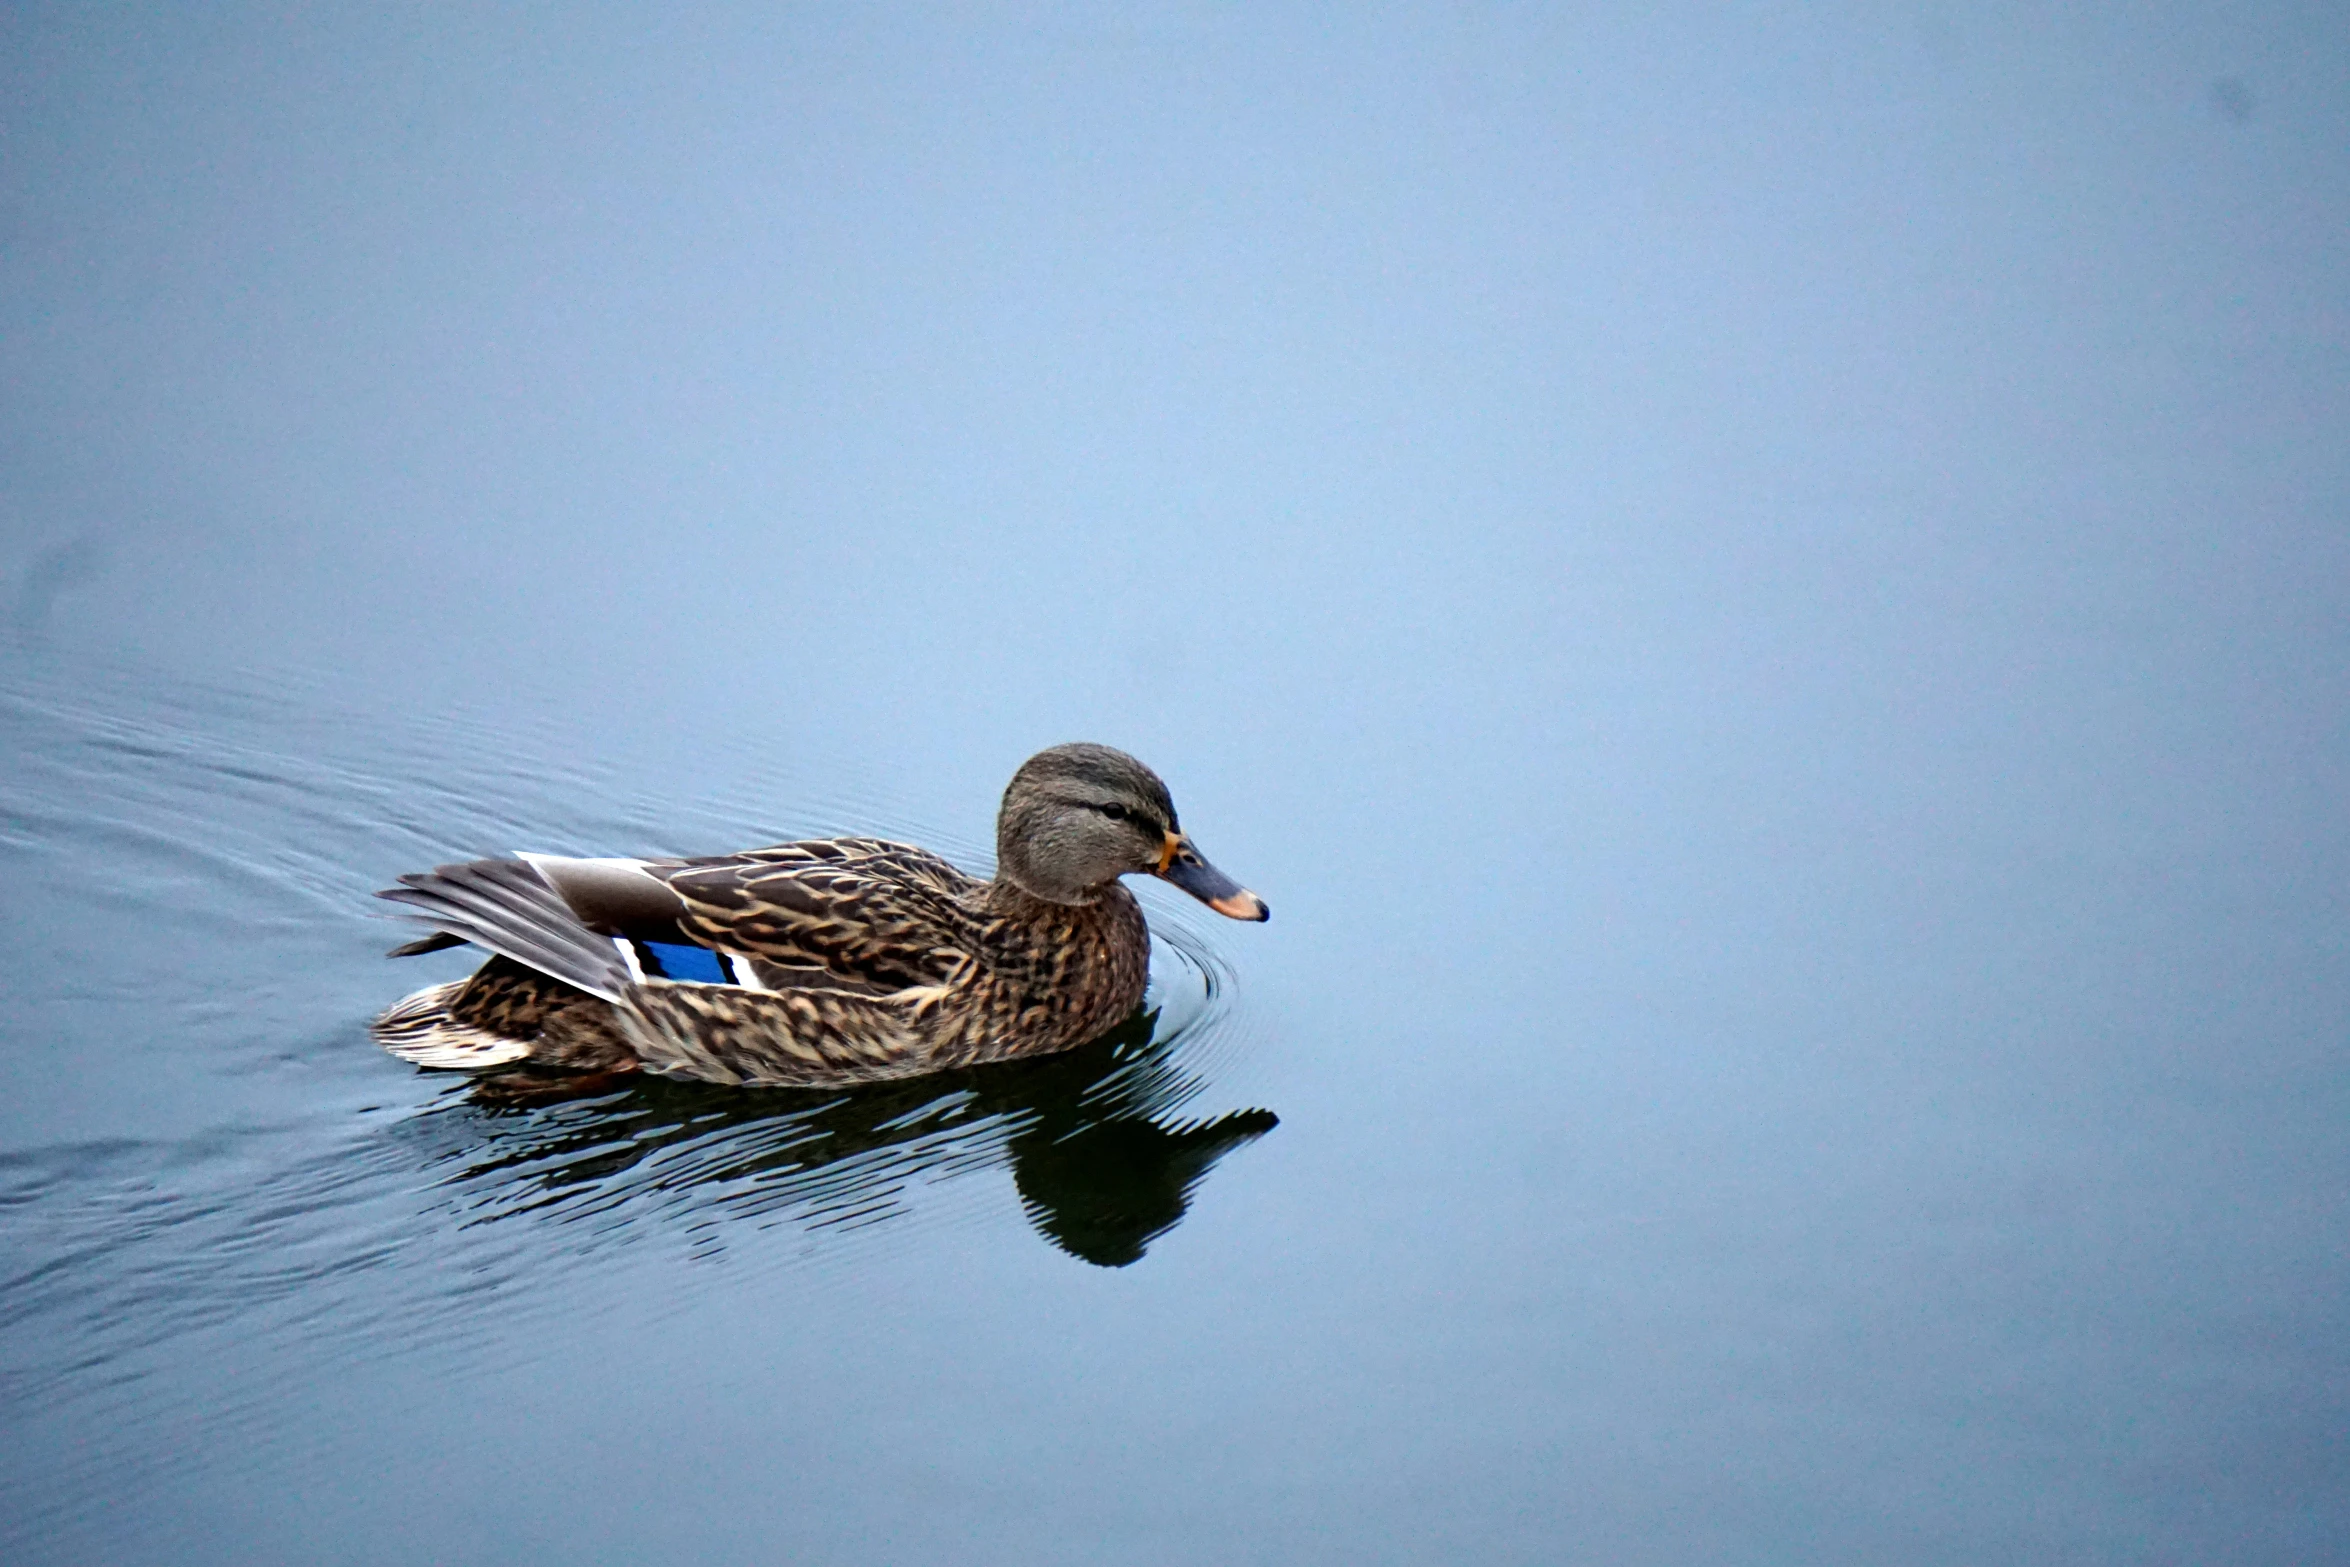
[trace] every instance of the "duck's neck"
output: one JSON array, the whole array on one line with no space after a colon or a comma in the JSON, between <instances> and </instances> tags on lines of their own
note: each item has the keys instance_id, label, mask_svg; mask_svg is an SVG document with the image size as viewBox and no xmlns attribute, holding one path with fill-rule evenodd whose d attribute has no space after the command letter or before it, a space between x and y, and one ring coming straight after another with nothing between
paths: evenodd
<instances>
[{"instance_id":1,"label":"duck's neck","mask_svg":"<svg viewBox=\"0 0 2350 1567\"><path fill-rule=\"evenodd\" d=\"M1089 891L1080 902L1059 902L1038 897L1007 876L1000 874L986 885L982 901L991 913L1034 921L1064 918L1086 909L1098 907L1104 895L1116 886L1116 882Z\"/></svg>"}]
</instances>

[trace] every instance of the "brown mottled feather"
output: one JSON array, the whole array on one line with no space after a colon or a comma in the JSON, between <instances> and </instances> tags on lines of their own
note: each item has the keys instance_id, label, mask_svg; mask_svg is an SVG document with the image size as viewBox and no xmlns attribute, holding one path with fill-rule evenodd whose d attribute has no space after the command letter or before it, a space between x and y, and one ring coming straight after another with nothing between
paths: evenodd
<instances>
[{"instance_id":1,"label":"brown mottled feather","mask_svg":"<svg viewBox=\"0 0 2350 1567\"><path fill-rule=\"evenodd\" d=\"M1158 872L1234 918L1265 918L1264 904L1208 866L1179 831L1165 784L1138 761L1106 747L1079 744L1038 752L1013 776L998 817L998 878L983 882L917 847L866 837L787 843L725 856L680 860L567 860L544 855L443 866L384 892L423 924L498 952L470 980L412 994L377 1020L376 1037L391 1052L426 1065L470 1067L514 1063L594 1073L634 1069L723 1083L821 1086L893 1078L1070 1048L1100 1035L1136 1010L1146 989L1149 936L1139 905L1117 878ZM738 984L699 983L642 975L626 943L683 939L729 955ZM429 950L437 936L402 950Z\"/></svg>"},{"instance_id":2,"label":"brown mottled feather","mask_svg":"<svg viewBox=\"0 0 2350 1567\"><path fill-rule=\"evenodd\" d=\"M921 849L869 838L780 845L725 857L654 864L648 868L681 896L684 933L716 949L750 956L767 991L648 978L615 1006L501 956L489 959L446 1005L451 1024L527 1044L529 1062L575 1070L609 1070L631 1060L656 1073L723 1083L818 1085L878 1080L1068 1048L1103 1033L1140 1005L1147 980L1148 930L1132 893L1114 883L1090 906L1046 904L1004 883L981 882Z\"/></svg>"},{"instance_id":3,"label":"brown mottled feather","mask_svg":"<svg viewBox=\"0 0 2350 1567\"><path fill-rule=\"evenodd\" d=\"M832 984L871 995L955 982L958 966L983 936L968 906L983 895L987 885L920 849L867 838L787 845L716 859L692 861L659 873L685 905L679 924L694 940L815 976L796 983Z\"/></svg>"},{"instance_id":4,"label":"brown mottled feather","mask_svg":"<svg viewBox=\"0 0 2350 1567\"><path fill-rule=\"evenodd\" d=\"M613 1023L611 1005L503 956L492 956L456 993L446 1008L450 1021L461 1027L531 1044L529 1060L574 1070L608 1069L633 1060L631 1049Z\"/></svg>"}]
</instances>

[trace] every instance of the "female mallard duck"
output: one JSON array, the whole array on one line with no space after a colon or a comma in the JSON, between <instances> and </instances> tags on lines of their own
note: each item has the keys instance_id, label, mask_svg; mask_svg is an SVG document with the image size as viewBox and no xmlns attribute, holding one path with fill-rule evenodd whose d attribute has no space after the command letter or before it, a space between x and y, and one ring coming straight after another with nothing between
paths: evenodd
<instances>
[{"instance_id":1,"label":"female mallard duck","mask_svg":"<svg viewBox=\"0 0 2350 1567\"><path fill-rule=\"evenodd\" d=\"M1205 862L1180 828L1166 785L1138 760L1105 746L1076 743L1038 753L1010 781L997 822L999 874L982 882L918 847L865 838L806 841L704 859L579 859L533 854L442 866L378 895L408 905L433 934L394 950L395 957L471 942L493 954L472 977L413 993L377 1019L372 1034L392 1054L425 1066L474 1069L531 1064L610 1073L638 1070L728 1084L835 1086L1065 1050L1103 1034L1142 1002L1149 940L1139 904L1117 878L1135 872L1155 873L1233 919L1266 920L1267 905Z\"/></svg>"}]
</instances>

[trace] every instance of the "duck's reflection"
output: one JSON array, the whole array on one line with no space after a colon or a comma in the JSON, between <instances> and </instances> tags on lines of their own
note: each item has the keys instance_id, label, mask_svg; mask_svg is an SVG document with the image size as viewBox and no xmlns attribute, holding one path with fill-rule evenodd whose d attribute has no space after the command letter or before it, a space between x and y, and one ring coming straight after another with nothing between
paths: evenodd
<instances>
[{"instance_id":1,"label":"duck's reflection","mask_svg":"<svg viewBox=\"0 0 2350 1567\"><path fill-rule=\"evenodd\" d=\"M1156 1012L1140 1012L1103 1039L1060 1055L842 1091L743 1090L646 1079L599 1100L537 1108L500 1105L493 1083L422 1118L440 1124L436 1140L462 1167L450 1182L477 1220L531 1213L564 1220L599 1218L622 1224L659 1212L688 1220L795 1220L813 1228L861 1226L910 1211L917 1188L956 1175L1006 1164L1037 1231L1070 1255L1101 1266L1127 1266L1184 1217L1191 1193L1224 1154L1274 1128L1278 1117L1259 1108L1188 1122L1175 1114L1205 1086L1155 1034Z\"/></svg>"}]
</instances>

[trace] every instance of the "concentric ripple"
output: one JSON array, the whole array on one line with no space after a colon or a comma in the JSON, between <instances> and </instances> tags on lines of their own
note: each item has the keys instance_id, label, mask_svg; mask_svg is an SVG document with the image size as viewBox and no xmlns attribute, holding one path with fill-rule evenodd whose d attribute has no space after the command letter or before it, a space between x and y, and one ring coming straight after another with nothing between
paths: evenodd
<instances>
[{"instance_id":1,"label":"concentric ripple","mask_svg":"<svg viewBox=\"0 0 2350 1567\"><path fill-rule=\"evenodd\" d=\"M1272 1128L1269 1111L1189 1112L1240 1040L1231 971L1208 938L1159 903L1147 1008L1110 1036L1067 1054L843 1092L743 1091L653 1080L601 1099L517 1110L476 1103L467 1079L413 1072L368 1044L365 1019L438 958L395 971L366 893L389 872L480 846L718 848L795 799L800 833L856 826L929 842L971 863L968 847L886 805L818 794L752 758L653 825L658 803L612 770L558 763L558 743L458 715L404 727L325 711L296 693L89 679L83 671L66 695L28 677L0 690L0 870L8 882L9 1070L108 1085L57 1122L10 1121L1 1156L0 1392L22 1409L131 1399L152 1420L177 1379L154 1375L183 1357L266 1335L282 1365L309 1367L442 1341L462 1360L468 1301L495 1295L507 1315L559 1310L562 1272L621 1246L727 1258L733 1266L847 1266L878 1235L909 1245L940 1225L996 1225L1098 1266L1128 1265L1183 1216L1192 1191L1223 1154ZM30 1524L63 1499L17 1496L5 1513ZM238 1411L210 1402L201 1413L208 1432L235 1427ZM91 698L107 687L139 690L135 703Z\"/></svg>"}]
</instances>

